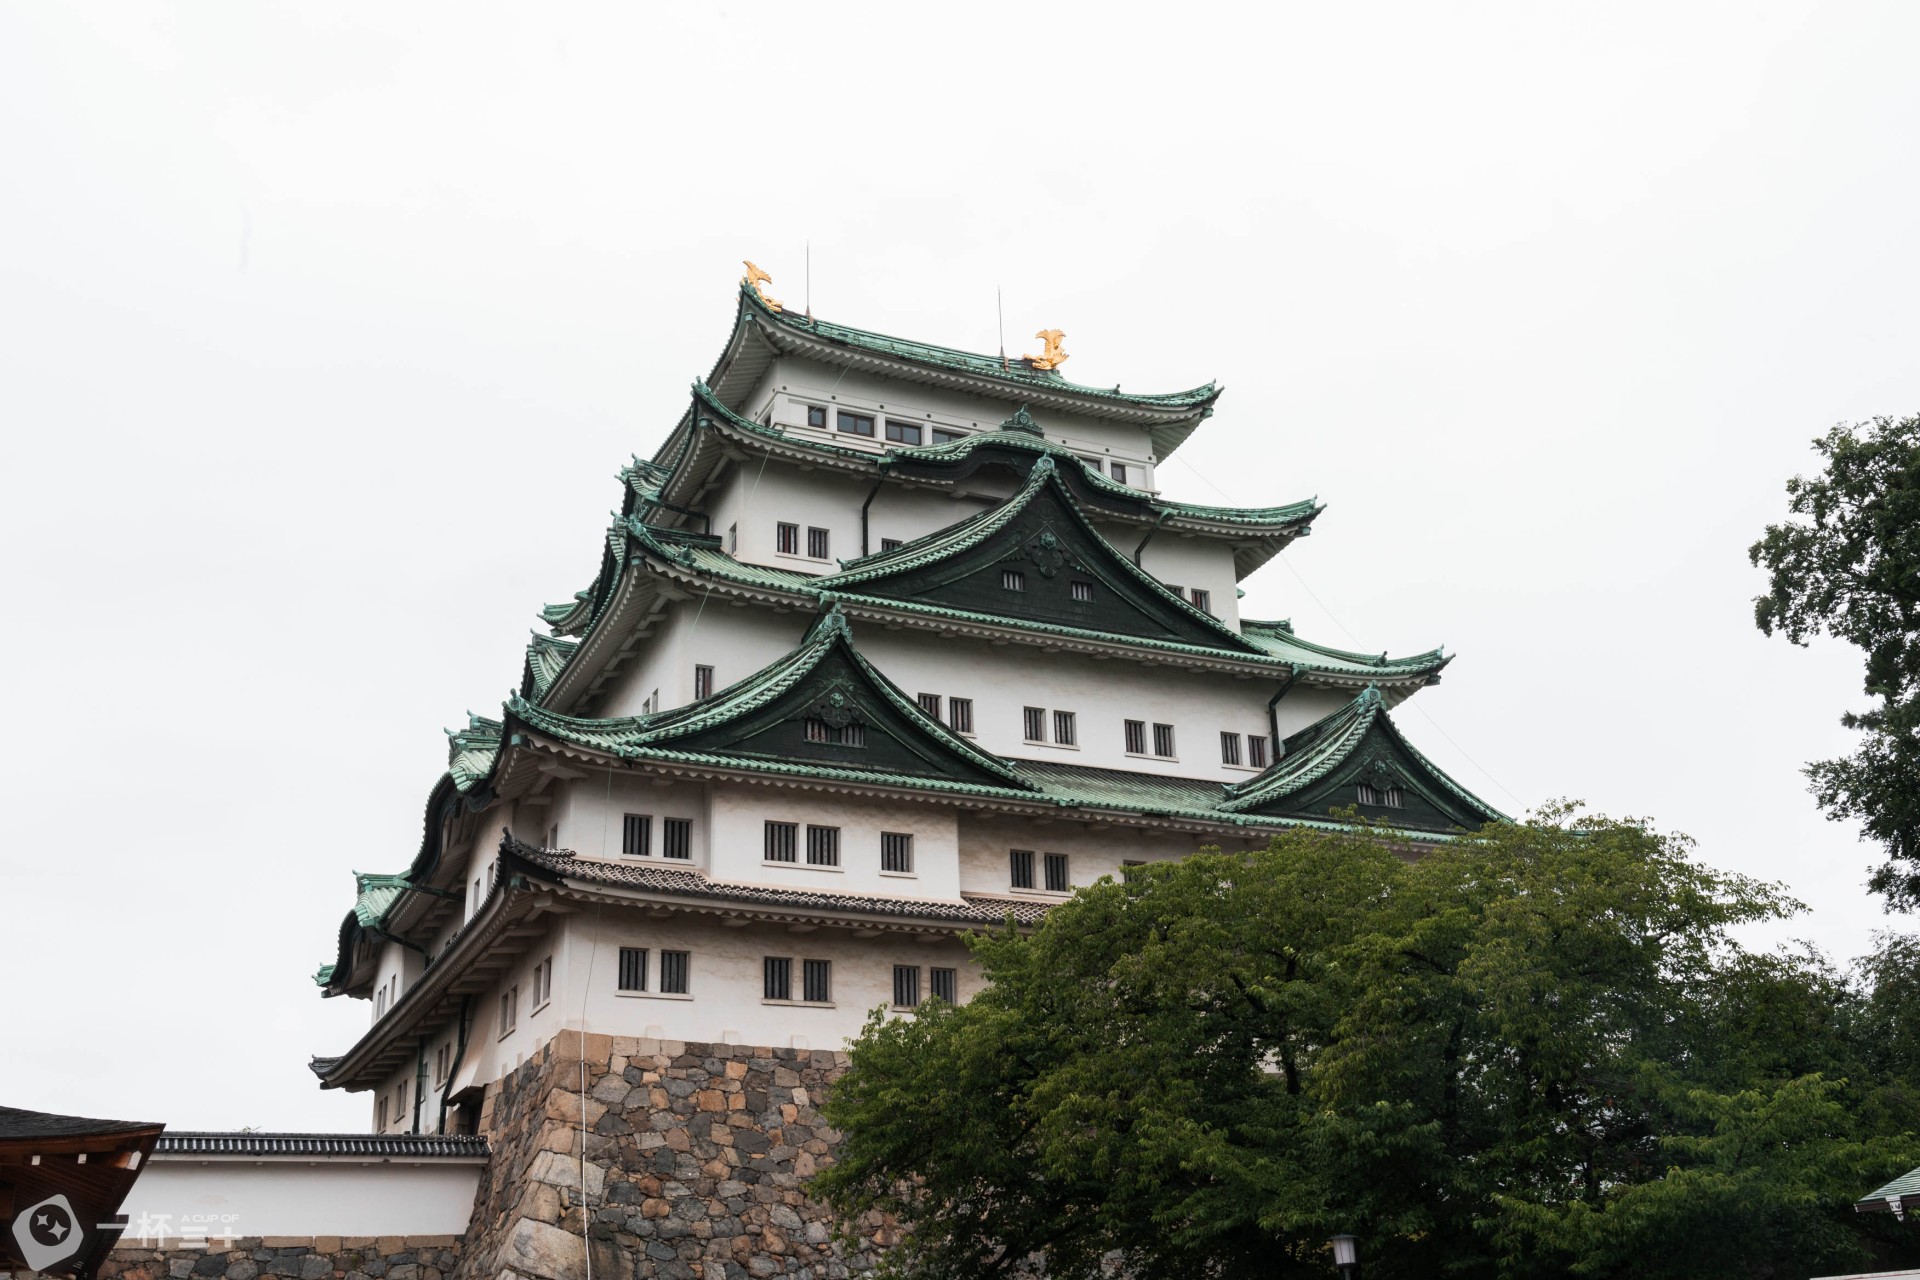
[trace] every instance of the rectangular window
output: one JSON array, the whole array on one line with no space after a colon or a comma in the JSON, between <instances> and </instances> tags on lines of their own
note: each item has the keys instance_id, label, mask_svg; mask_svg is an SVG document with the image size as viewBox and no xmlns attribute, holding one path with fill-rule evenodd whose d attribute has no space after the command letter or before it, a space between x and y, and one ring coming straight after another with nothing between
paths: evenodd
<instances>
[{"instance_id":1,"label":"rectangular window","mask_svg":"<svg viewBox=\"0 0 1920 1280\"><path fill-rule=\"evenodd\" d=\"M1010 886L1015 889L1034 889L1034 851L1014 849L1010 851Z\"/></svg>"},{"instance_id":2,"label":"rectangular window","mask_svg":"<svg viewBox=\"0 0 1920 1280\"><path fill-rule=\"evenodd\" d=\"M808 959L802 961L802 1000L811 1003L827 1003L831 1001L831 962L827 960Z\"/></svg>"},{"instance_id":3,"label":"rectangular window","mask_svg":"<svg viewBox=\"0 0 1920 1280\"><path fill-rule=\"evenodd\" d=\"M402 1124L406 1124L408 1089L408 1081L402 1080L396 1090L396 1114Z\"/></svg>"},{"instance_id":4,"label":"rectangular window","mask_svg":"<svg viewBox=\"0 0 1920 1280\"><path fill-rule=\"evenodd\" d=\"M436 1050L435 1065L435 1073L434 1077L436 1085L443 1083L446 1079L449 1045L443 1044Z\"/></svg>"},{"instance_id":5,"label":"rectangular window","mask_svg":"<svg viewBox=\"0 0 1920 1280\"><path fill-rule=\"evenodd\" d=\"M662 950L660 958L660 992L664 994L689 994L690 955L687 951Z\"/></svg>"},{"instance_id":6,"label":"rectangular window","mask_svg":"<svg viewBox=\"0 0 1920 1280\"><path fill-rule=\"evenodd\" d=\"M1378 788L1366 783L1359 783L1358 788L1358 803L1364 805L1399 808L1404 806L1403 791L1399 787Z\"/></svg>"},{"instance_id":7,"label":"rectangular window","mask_svg":"<svg viewBox=\"0 0 1920 1280\"><path fill-rule=\"evenodd\" d=\"M532 989L533 1007L536 1011L546 1005L551 998L552 957L550 956L534 967L532 978Z\"/></svg>"},{"instance_id":8,"label":"rectangular window","mask_svg":"<svg viewBox=\"0 0 1920 1280\"><path fill-rule=\"evenodd\" d=\"M648 968L648 951L643 948L621 947L619 951L618 972L618 989L622 991L643 991L647 990Z\"/></svg>"},{"instance_id":9,"label":"rectangular window","mask_svg":"<svg viewBox=\"0 0 1920 1280\"><path fill-rule=\"evenodd\" d=\"M1027 706L1023 711L1023 727L1025 740L1032 742L1045 742L1045 709Z\"/></svg>"},{"instance_id":10,"label":"rectangular window","mask_svg":"<svg viewBox=\"0 0 1920 1280\"><path fill-rule=\"evenodd\" d=\"M1057 745L1072 746L1077 744L1076 713L1069 711L1057 710L1053 712L1054 740Z\"/></svg>"},{"instance_id":11,"label":"rectangular window","mask_svg":"<svg viewBox=\"0 0 1920 1280\"><path fill-rule=\"evenodd\" d=\"M1142 721L1129 719L1124 721L1124 750L1130 754L1146 754L1146 724Z\"/></svg>"},{"instance_id":12,"label":"rectangular window","mask_svg":"<svg viewBox=\"0 0 1920 1280\"><path fill-rule=\"evenodd\" d=\"M1003 569L1001 577L1003 589L1016 592L1024 592L1024 574L1021 570L1009 569Z\"/></svg>"},{"instance_id":13,"label":"rectangular window","mask_svg":"<svg viewBox=\"0 0 1920 1280\"><path fill-rule=\"evenodd\" d=\"M887 872L911 874L913 870L913 838L911 834L882 832L881 869Z\"/></svg>"},{"instance_id":14,"label":"rectangular window","mask_svg":"<svg viewBox=\"0 0 1920 1280\"><path fill-rule=\"evenodd\" d=\"M1204 612L1211 613L1210 598L1210 592L1204 589L1195 588L1191 590L1190 597L1192 604L1198 609Z\"/></svg>"},{"instance_id":15,"label":"rectangular window","mask_svg":"<svg viewBox=\"0 0 1920 1280\"><path fill-rule=\"evenodd\" d=\"M1129 483L1128 474L1128 464L1114 460L1110 465L1111 478L1116 482L1122 484Z\"/></svg>"},{"instance_id":16,"label":"rectangular window","mask_svg":"<svg viewBox=\"0 0 1920 1280\"><path fill-rule=\"evenodd\" d=\"M668 818L663 820L663 857L671 859L687 860L691 858L691 835L692 821L688 819Z\"/></svg>"},{"instance_id":17,"label":"rectangular window","mask_svg":"<svg viewBox=\"0 0 1920 1280\"><path fill-rule=\"evenodd\" d=\"M829 558L829 530L810 526L807 531L807 554L810 558L825 559Z\"/></svg>"},{"instance_id":18,"label":"rectangular window","mask_svg":"<svg viewBox=\"0 0 1920 1280\"><path fill-rule=\"evenodd\" d=\"M383 1093L377 1100L377 1116L376 1129L381 1130L388 1128L389 1118L389 1100Z\"/></svg>"},{"instance_id":19,"label":"rectangular window","mask_svg":"<svg viewBox=\"0 0 1920 1280\"><path fill-rule=\"evenodd\" d=\"M837 424L839 432L869 437L874 436L875 426L874 416L841 410L837 413Z\"/></svg>"},{"instance_id":20,"label":"rectangular window","mask_svg":"<svg viewBox=\"0 0 1920 1280\"><path fill-rule=\"evenodd\" d=\"M1080 460L1084 462L1089 469L1097 474L1104 474L1104 466L1103 459L1097 456L1079 455Z\"/></svg>"},{"instance_id":21,"label":"rectangular window","mask_svg":"<svg viewBox=\"0 0 1920 1280\"><path fill-rule=\"evenodd\" d=\"M897 549L904 545L903 539L895 538L882 538L880 541L880 551L883 553L892 551Z\"/></svg>"},{"instance_id":22,"label":"rectangular window","mask_svg":"<svg viewBox=\"0 0 1920 1280\"><path fill-rule=\"evenodd\" d=\"M791 999L791 959L783 957L766 957L763 961L763 999L786 1001Z\"/></svg>"},{"instance_id":23,"label":"rectangular window","mask_svg":"<svg viewBox=\"0 0 1920 1280\"><path fill-rule=\"evenodd\" d=\"M949 443L964 438L968 432L956 430L935 426L931 428L931 442L936 445Z\"/></svg>"},{"instance_id":24,"label":"rectangular window","mask_svg":"<svg viewBox=\"0 0 1920 1280\"><path fill-rule=\"evenodd\" d=\"M920 1003L920 971L917 966L895 965L893 969L893 1005L898 1008L914 1008Z\"/></svg>"},{"instance_id":25,"label":"rectangular window","mask_svg":"<svg viewBox=\"0 0 1920 1280\"><path fill-rule=\"evenodd\" d=\"M709 665L696 665L694 675L694 700L706 699L712 695L714 686L714 668Z\"/></svg>"},{"instance_id":26,"label":"rectangular window","mask_svg":"<svg viewBox=\"0 0 1920 1280\"><path fill-rule=\"evenodd\" d=\"M929 984L931 997L952 1004L957 1004L957 969L934 967L929 970Z\"/></svg>"},{"instance_id":27,"label":"rectangular window","mask_svg":"<svg viewBox=\"0 0 1920 1280\"><path fill-rule=\"evenodd\" d=\"M1220 735L1222 763L1229 765L1241 765L1241 736L1237 733L1223 731Z\"/></svg>"},{"instance_id":28,"label":"rectangular window","mask_svg":"<svg viewBox=\"0 0 1920 1280\"><path fill-rule=\"evenodd\" d=\"M1162 583L1163 587L1177 597L1185 599L1185 589L1181 586L1169 583Z\"/></svg>"},{"instance_id":29,"label":"rectangular window","mask_svg":"<svg viewBox=\"0 0 1920 1280\"><path fill-rule=\"evenodd\" d=\"M806 423L807 427L824 428L827 424L827 409L823 406L808 404L806 408Z\"/></svg>"},{"instance_id":30,"label":"rectangular window","mask_svg":"<svg viewBox=\"0 0 1920 1280\"><path fill-rule=\"evenodd\" d=\"M776 526L776 549L779 554L794 555L799 554L799 527L796 523L778 522Z\"/></svg>"},{"instance_id":31,"label":"rectangular window","mask_svg":"<svg viewBox=\"0 0 1920 1280\"><path fill-rule=\"evenodd\" d=\"M1092 601L1094 597L1094 587L1092 581L1076 580L1071 581L1070 587L1071 599L1075 602L1087 603Z\"/></svg>"},{"instance_id":32,"label":"rectangular window","mask_svg":"<svg viewBox=\"0 0 1920 1280\"><path fill-rule=\"evenodd\" d=\"M807 741L854 747L865 747L864 725L855 723L836 728L817 718L809 718L804 721L804 733Z\"/></svg>"},{"instance_id":33,"label":"rectangular window","mask_svg":"<svg viewBox=\"0 0 1920 1280\"><path fill-rule=\"evenodd\" d=\"M517 1025L518 997L518 989L516 984L502 993L500 999L500 1025L499 1036L503 1037L514 1031Z\"/></svg>"},{"instance_id":34,"label":"rectangular window","mask_svg":"<svg viewBox=\"0 0 1920 1280\"><path fill-rule=\"evenodd\" d=\"M797 834L797 824L789 822L766 821L765 828L763 859L768 862L791 863L796 862Z\"/></svg>"},{"instance_id":35,"label":"rectangular window","mask_svg":"<svg viewBox=\"0 0 1920 1280\"><path fill-rule=\"evenodd\" d=\"M888 441L917 446L922 443L922 427L918 424L899 422L889 419L886 423L886 437Z\"/></svg>"},{"instance_id":36,"label":"rectangular window","mask_svg":"<svg viewBox=\"0 0 1920 1280\"><path fill-rule=\"evenodd\" d=\"M1045 888L1051 892L1066 892L1071 890L1067 854L1047 853L1044 857L1044 878Z\"/></svg>"},{"instance_id":37,"label":"rectangular window","mask_svg":"<svg viewBox=\"0 0 1920 1280\"><path fill-rule=\"evenodd\" d=\"M1153 754L1158 757L1171 758L1175 756L1175 742L1174 727L1169 724L1155 723L1153 727Z\"/></svg>"},{"instance_id":38,"label":"rectangular window","mask_svg":"<svg viewBox=\"0 0 1920 1280\"><path fill-rule=\"evenodd\" d=\"M811 866L837 867L839 863L840 843L840 829L836 827L808 825L806 863Z\"/></svg>"},{"instance_id":39,"label":"rectangular window","mask_svg":"<svg viewBox=\"0 0 1920 1280\"><path fill-rule=\"evenodd\" d=\"M1254 768L1265 769L1268 765L1268 755L1269 739L1264 735L1248 735L1247 741L1248 753L1248 764Z\"/></svg>"},{"instance_id":40,"label":"rectangular window","mask_svg":"<svg viewBox=\"0 0 1920 1280\"><path fill-rule=\"evenodd\" d=\"M549 827L546 848L556 850L560 848L559 827L557 823Z\"/></svg>"},{"instance_id":41,"label":"rectangular window","mask_svg":"<svg viewBox=\"0 0 1920 1280\"><path fill-rule=\"evenodd\" d=\"M627 814L623 818L622 854L631 857L641 857L650 855L651 831L651 815Z\"/></svg>"},{"instance_id":42,"label":"rectangular window","mask_svg":"<svg viewBox=\"0 0 1920 1280\"><path fill-rule=\"evenodd\" d=\"M728 533L728 553L733 556L738 554L738 524L735 522L730 525Z\"/></svg>"},{"instance_id":43,"label":"rectangular window","mask_svg":"<svg viewBox=\"0 0 1920 1280\"><path fill-rule=\"evenodd\" d=\"M971 698L949 697L948 702L948 725L956 733L969 734L973 733L973 702Z\"/></svg>"},{"instance_id":44,"label":"rectangular window","mask_svg":"<svg viewBox=\"0 0 1920 1280\"><path fill-rule=\"evenodd\" d=\"M918 693L916 699L920 708L936 721L941 718L942 702L942 696L936 693Z\"/></svg>"}]
</instances>

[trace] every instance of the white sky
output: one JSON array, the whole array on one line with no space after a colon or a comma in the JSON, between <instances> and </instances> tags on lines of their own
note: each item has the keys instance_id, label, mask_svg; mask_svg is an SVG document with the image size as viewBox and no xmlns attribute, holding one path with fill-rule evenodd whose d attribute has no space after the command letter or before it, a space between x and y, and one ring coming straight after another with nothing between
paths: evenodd
<instances>
[{"instance_id":1,"label":"white sky","mask_svg":"<svg viewBox=\"0 0 1920 1280\"><path fill-rule=\"evenodd\" d=\"M365 1005L318 999L308 975L332 957L354 870L401 870L413 856L448 727L505 695L536 609L587 584L626 456L652 450L723 343L743 256L772 271L776 295L803 304L809 239L815 313L867 328L992 351L996 283L1016 354L1040 326L1064 328L1074 379L1157 392L1222 379L1221 411L1160 473L1174 497L1260 505L1319 494L1330 506L1307 541L1250 581L1246 608L1336 645L1460 653L1439 688L1398 714L1410 736L1467 784L1510 811L1562 794L1693 834L1709 862L1788 883L1812 910L1786 930L1849 956L1884 919L1861 886L1874 851L1818 817L1797 768L1850 746L1836 716L1862 701L1853 651L1764 640L1752 627L1746 553L1829 423L1917 409L1916 8L1894 4L1261 6L818 6L230 4L0 7L0 467L12 725L2 748L16 822L0 884L13 1015L0 1037L0 1102L188 1127L364 1128L366 1096L322 1095L303 1064L362 1033Z\"/></svg>"}]
</instances>

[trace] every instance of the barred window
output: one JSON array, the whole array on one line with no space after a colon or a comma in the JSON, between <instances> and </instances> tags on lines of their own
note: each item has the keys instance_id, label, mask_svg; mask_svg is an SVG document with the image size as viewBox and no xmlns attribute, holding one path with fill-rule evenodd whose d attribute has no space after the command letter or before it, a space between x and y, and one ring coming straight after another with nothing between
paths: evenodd
<instances>
[{"instance_id":1,"label":"barred window","mask_svg":"<svg viewBox=\"0 0 1920 1280\"><path fill-rule=\"evenodd\" d=\"M1253 767L1262 769L1267 768L1269 740L1266 735L1249 735L1247 740L1248 754L1248 764Z\"/></svg>"},{"instance_id":2,"label":"barred window","mask_svg":"<svg viewBox=\"0 0 1920 1280\"><path fill-rule=\"evenodd\" d=\"M685 951L663 950L660 957L660 992L666 994L689 994L690 953Z\"/></svg>"},{"instance_id":3,"label":"barred window","mask_svg":"<svg viewBox=\"0 0 1920 1280\"><path fill-rule=\"evenodd\" d=\"M1190 597L1192 604L1198 609L1204 612L1211 612L1210 601L1210 592L1204 589L1195 588L1191 590Z\"/></svg>"},{"instance_id":4,"label":"barred window","mask_svg":"<svg viewBox=\"0 0 1920 1280\"><path fill-rule=\"evenodd\" d=\"M763 961L763 999L785 1001L791 999L791 959L783 957L766 957Z\"/></svg>"},{"instance_id":5,"label":"barred window","mask_svg":"<svg viewBox=\"0 0 1920 1280\"><path fill-rule=\"evenodd\" d=\"M1365 805L1396 808L1404 807L1404 799L1402 789L1398 787L1377 788L1367 783L1359 783L1358 788L1358 803Z\"/></svg>"},{"instance_id":6,"label":"barred window","mask_svg":"<svg viewBox=\"0 0 1920 1280\"><path fill-rule=\"evenodd\" d=\"M908 873L913 872L913 838L912 834L883 832L881 836L882 846L881 870L889 872Z\"/></svg>"},{"instance_id":7,"label":"barred window","mask_svg":"<svg viewBox=\"0 0 1920 1280\"><path fill-rule=\"evenodd\" d=\"M1055 744L1067 746L1076 745L1077 740L1076 717L1074 712L1055 710L1053 714Z\"/></svg>"},{"instance_id":8,"label":"barred window","mask_svg":"<svg viewBox=\"0 0 1920 1280\"><path fill-rule=\"evenodd\" d=\"M1045 709L1026 706L1023 712L1025 740L1035 742L1045 742Z\"/></svg>"},{"instance_id":9,"label":"barred window","mask_svg":"<svg viewBox=\"0 0 1920 1280\"><path fill-rule=\"evenodd\" d=\"M829 557L829 530L810 526L807 531L807 554L810 558L825 559Z\"/></svg>"},{"instance_id":10,"label":"barred window","mask_svg":"<svg viewBox=\"0 0 1920 1280\"><path fill-rule=\"evenodd\" d=\"M1091 602L1094 597L1094 588L1092 582L1084 580L1073 580L1070 585L1071 599L1076 602Z\"/></svg>"},{"instance_id":11,"label":"barred window","mask_svg":"<svg viewBox=\"0 0 1920 1280\"><path fill-rule=\"evenodd\" d=\"M712 696L714 685L714 668L709 665L696 665L694 676L694 697L697 701Z\"/></svg>"},{"instance_id":12,"label":"barred window","mask_svg":"<svg viewBox=\"0 0 1920 1280\"><path fill-rule=\"evenodd\" d=\"M897 549L904 545L903 539L894 538L883 538L880 541L880 551L883 553Z\"/></svg>"},{"instance_id":13,"label":"barred window","mask_svg":"<svg viewBox=\"0 0 1920 1280\"><path fill-rule=\"evenodd\" d=\"M789 822L766 821L765 828L763 859L768 862L792 863L796 861L797 835L797 824Z\"/></svg>"},{"instance_id":14,"label":"barred window","mask_svg":"<svg viewBox=\"0 0 1920 1280\"><path fill-rule=\"evenodd\" d=\"M875 421L874 416L841 410L837 414L838 431L846 433L870 437L874 435Z\"/></svg>"},{"instance_id":15,"label":"barred window","mask_svg":"<svg viewBox=\"0 0 1920 1280\"><path fill-rule=\"evenodd\" d=\"M794 555L799 554L799 527L796 523L778 522L776 528L776 549L779 554Z\"/></svg>"},{"instance_id":16,"label":"barred window","mask_svg":"<svg viewBox=\"0 0 1920 1280\"><path fill-rule=\"evenodd\" d=\"M956 733L969 734L973 732L973 700L969 698L948 697L948 725Z\"/></svg>"},{"instance_id":17,"label":"barred window","mask_svg":"<svg viewBox=\"0 0 1920 1280\"><path fill-rule=\"evenodd\" d=\"M649 814L624 814L622 837L622 854L633 858L647 856L651 853L651 834L652 820Z\"/></svg>"},{"instance_id":18,"label":"barred window","mask_svg":"<svg viewBox=\"0 0 1920 1280\"><path fill-rule=\"evenodd\" d=\"M916 695L918 706L936 721L940 719L942 708L942 695L935 693L920 693Z\"/></svg>"},{"instance_id":19,"label":"barred window","mask_svg":"<svg viewBox=\"0 0 1920 1280\"><path fill-rule=\"evenodd\" d=\"M663 820L663 854L664 858L685 860L691 858L691 837L692 821L688 819L667 818Z\"/></svg>"},{"instance_id":20,"label":"barred window","mask_svg":"<svg viewBox=\"0 0 1920 1280\"><path fill-rule=\"evenodd\" d=\"M1220 735L1222 763L1230 765L1241 765L1241 737L1238 733L1223 731Z\"/></svg>"},{"instance_id":21,"label":"barred window","mask_svg":"<svg viewBox=\"0 0 1920 1280\"><path fill-rule=\"evenodd\" d=\"M893 969L893 1006L900 1008L914 1008L920 1003L920 970L917 966L895 965Z\"/></svg>"},{"instance_id":22,"label":"barred window","mask_svg":"<svg viewBox=\"0 0 1920 1280\"><path fill-rule=\"evenodd\" d=\"M929 980L930 996L950 1004L957 1004L957 969L936 967L929 970Z\"/></svg>"},{"instance_id":23,"label":"barred window","mask_svg":"<svg viewBox=\"0 0 1920 1280\"><path fill-rule=\"evenodd\" d=\"M1068 865L1068 856L1064 854L1050 853L1044 855L1045 890L1052 892L1067 892L1071 889Z\"/></svg>"},{"instance_id":24,"label":"barred window","mask_svg":"<svg viewBox=\"0 0 1920 1280\"><path fill-rule=\"evenodd\" d=\"M865 746L864 724L853 723L837 728L818 718L807 718L804 722L804 736L807 741L860 748Z\"/></svg>"},{"instance_id":25,"label":"barred window","mask_svg":"<svg viewBox=\"0 0 1920 1280\"><path fill-rule=\"evenodd\" d=\"M808 959L802 961L802 1000L812 1003L826 1003L831 1001L831 960Z\"/></svg>"},{"instance_id":26,"label":"barred window","mask_svg":"<svg viewBox=\"0 0 1920 1280\"><path fill-rule=\"evenodd\" d=\"M1170 759L1176 755L1174 728L1171 724L1155 723L1153 727L1153 755Z\"/></svg>"},{"instance_id":27,"label":"barred window","mask_svg":"<svg viewBox=\"0 0 1920 1280\"><path fill-rule=\"evenodd\" d=\"M645 991L647 987L648 969L648 950L643 948L621 947L619 951L618 976L618 989L622 991Z\"/></svg>"},{"instance_id":28,"label":"barred window","mask_svg":"<svg viewBox=\"0 0 1920 1280\"><path fill-rule=\"evenodd\" d=\"M1023 592L1025 583L1023 571L1012 569L1003 569L1001 578L1003 589L1016 592Z\"/></svg>"},{"instance_id":29,"label":"barred window","mask_svg":"<svg viewBox=\"0 0 1920 1280\"><path fill-rule=\"evenodd\" d=\"M807 845L806 860L808 865L817 866L837 867L840 863L840 829L836 827L808 825L807 830Z\"/></svg>"},{"instance_id":30,"label":"barred window","mask_svg":"<svg viewBox=\"0 0 1920 1280\"><path fill-rule=\"evenodd\" d=\"M1014 849L1010 851L1010 886L1016 889L1034 889L1034 851Z\"/></svg>"},{"instance_id":31,"label":"barred window","mask_svg":"<svg viewBox=\"0 0 1920 1280\"><path fill-rule=\"evenodd\" d=\"M1130 754L1146 754L1146 729L1145 722L1138 720L1124 720L1124 750Z\"/></svg>"}]
</instances>

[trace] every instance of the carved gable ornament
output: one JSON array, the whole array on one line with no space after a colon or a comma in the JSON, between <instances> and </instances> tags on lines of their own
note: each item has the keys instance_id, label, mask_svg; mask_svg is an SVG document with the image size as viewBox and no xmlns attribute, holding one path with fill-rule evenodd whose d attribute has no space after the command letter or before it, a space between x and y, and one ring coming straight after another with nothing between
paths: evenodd
<instances>
[{"instance_id":1,"label":"carved gable ornament","mask_svg":"<svg viewBox=\"0 0 1920 1280\"><path fill-rule=\"evenodd\" d=\"M1024 548L1027 558L1042 576L1050 578L1056 575L1068 560L1068 554L1061 540L1049 526L1043 525L1040 531L1027 541Z\"/></svg>"},{"instance_id":2,"label":"carved gable ornament","mask_svg":"<svg viewBox=\"0 0 1920 1280\"><path fill-rule=\"evenodd\" d=\"M1356 777L1357 781L1382 793L1406 785L1404 777L1400 770L1381 755L1377 754L1370 758Z\"/></svg>"},{"instance_id":3,"label":"carved gable ornament","mask_svg":"<svg viewBox=\"0 0 1920 1280\"><path fill-rule=\"evenodd\" d=\"M807 707L803 714L804 718L817 719L837 731L857 722L864 723L857 704L854 699L840 682L836 681Z\"/></svg>"}]
</instances>

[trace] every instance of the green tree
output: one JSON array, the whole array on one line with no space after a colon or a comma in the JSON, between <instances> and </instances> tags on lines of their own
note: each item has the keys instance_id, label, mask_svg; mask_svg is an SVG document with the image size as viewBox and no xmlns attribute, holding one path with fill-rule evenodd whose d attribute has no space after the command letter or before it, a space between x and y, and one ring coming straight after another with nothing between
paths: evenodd
<instances>
[{"instance_id":1,"label":"green tree","mask_svg":"<svg viewBox=\"0 0 1920 1280\"><path fill-rule=\"evenodd\" d=\"M1009 1275L1039 1254L1052 1277L1098 1277L1116 1260L1142 1276L1325 1277L1330 1234L1361 1233L1370 1277L1791 1275L1889 1257L1849 1204L1860 1192L1920 1161L1909 1107L1872 1105L1857 986L1814 956L1751 956L1729 939L1733 927L1795 910L1773 887L1701 867L1682 842L1642 826L1558 812L1526 825L1497 825L1411 863L1383 836L1300 832L1249 855L1207 853L1085 889L1027 937L1008 928L974 944L991 985L966 1007L930 1006L913 1019L872 1019L826 1105L845 1142L814 1187L849 1217L881 1210L902 1233L891 1265L924 1278Z\"/></svg>"},{"instance_id":2,"label":"green tree","mask_svg":"<svg viewBox=\"0 0 1920 1280\"><path fill-rule=\"evenodd\" d=\"M1883 418L1833 429L1812 444L1826 462L1822 474L1788 481L1790 522L1770 526L1749 551L1751 563L1768 569L1769 591L1755 600L1755 624L1768 636L1778 633L1803 646L1812 635L1830 634L1857 646L1866 656L1865 691L1876 703L1864 711L1843 713L1843 724L1863 731L1861 746L1850 756L1809 764L1806 769L1817 801L1831 819L1861 821L1864 837L1880 843L1887 857L1869 882L1893 906L1906 910L1920 904L1920 417Z\"/></svg>"}]
</instances>

